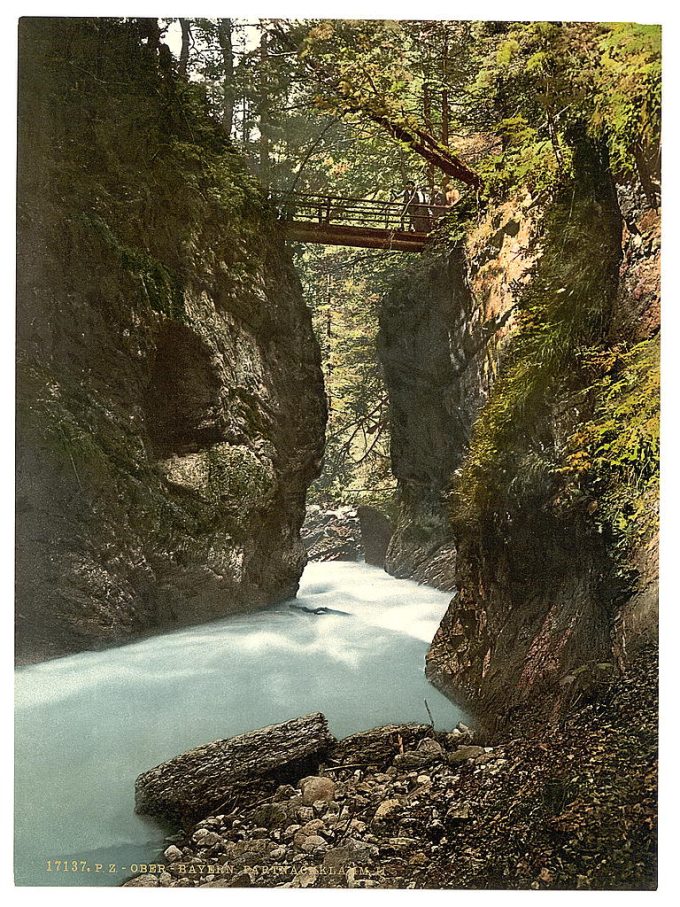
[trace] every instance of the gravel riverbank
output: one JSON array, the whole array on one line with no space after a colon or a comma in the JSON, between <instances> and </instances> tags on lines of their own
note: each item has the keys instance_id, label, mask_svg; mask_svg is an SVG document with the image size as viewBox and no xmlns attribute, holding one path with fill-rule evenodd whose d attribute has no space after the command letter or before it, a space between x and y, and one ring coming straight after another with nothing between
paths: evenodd
<instances>
[{"instance_id":1,"label":"gravel riverbank","mask_svg":"<svg viewBox=\"0 0 680 907\"><path fill-rule=\"evenodd\" d=\"M216 815L207 817L171 842L160 862L148 872L125 883L129 886L172 887L272 887L584 889L653 889L656 881L657 651L646 649L628 674L603 689L596 701L577 703L560 723L509 739L477 740L463 727L442 735L425 726L391 726L340 740L317 775L256 794Z\"/></svg>"}]
</instances>

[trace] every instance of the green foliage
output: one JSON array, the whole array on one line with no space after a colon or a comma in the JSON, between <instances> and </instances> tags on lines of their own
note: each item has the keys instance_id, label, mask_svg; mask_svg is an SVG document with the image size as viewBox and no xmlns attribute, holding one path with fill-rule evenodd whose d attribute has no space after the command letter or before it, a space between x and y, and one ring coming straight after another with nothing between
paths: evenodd
<instances>
[{"instance_id":1,"label":"green foliage","mask_svg":"<svg viewBox=\"0 0 680 907\"><path fill-rule=\"evenodd\" d=\"M204 86L180 81L170 65L141 42L136 21L110 19L52 19L31 42L44 41L43 66L22 68L20 142L27 149L51 135L53 141L39 151L43 166L39 173L27 167L20 174L21 198L42 198L44 221L58 233L69 237L66 247L87 248L93 262L110 261L112 254L139 289L138 302L168 316L182 320L186 289L212 287L218 274L222 283L243 281L259 267L252 250L262 245L261 226L266 209L265 197L243 161L229 146L217 125L209 118ZM81 291L86 273L74 266L63 278ZM19 209L19 218L34 216L24 202ZM53 50L68 45L74 49L68 56ZM47 129L36 127L45 118L51 126Z\"/></svg>"},{"instance_id":2,"label":"green foliage","mask_svg":"<svg viewBox=\"0 0 680 907\"><path fill-rule=\"evenodd\" d=\"M487 196L502 196L517 190L529 190L533 195L552 190L572 176L572 150L562 137L558 137L558 154L549 138L542 138L538 129L530 125L523 115L501 120L496 129L502 143L502 150L495 154L488 155L479 165L479 171L484 181Z\"/></svg>"},{"instance_id":3,"label":"green foliage","mask_svg":"<svg viewBox=\"0 0 680 907\"><path fill-rule=\"evenodd\" d=\"M576 126L608 144L614 172L624 176L637 171L642 179L658 178L659 164L661 85L660 27L622 23L570 23L532 22L503 24L500 28L480 33L478 70L473 89L490 113L486 128L494 128L501 144L479 165L489 196L505 194L523 186L539 193L559 187L572 173L570 133Z\"/></svg>"},{"instance_id":4,"label":"green foliage","mask_svg":"<svg viewBox=\"0 0 680 907\"><path fill-rule=\"evenodd\" d=\"M595 76L595 101L592 119L593 128L605 136L608 142L614 171L623 174L633 173L642 160L652 170L659 170L658 153L661 124L661 30L659 26L628 23L612 24L600 43L600 65Z\"/></svg>"},{"instance_id":5,"label":"green foliage","mask_svg":"<svg viewBox=\"0 0 680 907\"><path fill-rule=\"evenodd\" d=\"M373 504L384 509L389 507L396 485L390 469L388 410L387 394L377 353L378 311L382 296L400 273L412 266L412 256L323 247L319 249L312 247L298 253L297 264L321 349L329 413L323 473L310 490L310 500L322 503Z\"/></svg>"},{"instance_id":6,"label":"green foliage","mask_svg":"<svg viewBox=\"0 0 680 907\"><path fill-rule=\"evenodd\" d=\"M122 244L99 215L76 215L75 222L82 226L83 230L101 236L105 244L116 254L121 268L139 280L144 294L153 310L178 321L185 321L184 294L180 282L166 267L139 248L131 248Z\"/></svg>"},{"instance_id":7,"label":"green foliage","mask_svg":"<svg viewBox=\"0 0 680 907\"><path fill-rule=\"evenodd\" d=\"M630 350L615 351L604 357L600 353L597 357L603 375L586 390L591 400L592 416L582 422L567 441L560 471L567 483L566 492L597 502L596 520L613 538L615 548L625 552L629 545L657 524L660 456L660 342L657 336L634 345Z\"/></svg>"}]
</instances>

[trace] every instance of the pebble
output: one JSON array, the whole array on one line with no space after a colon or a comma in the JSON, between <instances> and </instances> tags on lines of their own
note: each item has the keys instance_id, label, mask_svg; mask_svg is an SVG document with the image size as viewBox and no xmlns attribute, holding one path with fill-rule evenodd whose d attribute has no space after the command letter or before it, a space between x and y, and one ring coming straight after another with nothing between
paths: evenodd
<instances>
[{"instance_id":1,"label":"pebble","mask_svg":"<svg viewBox=\"0 0 680 907\"><path fill-rule=\"evenodd\" d=\"M446 818L451 821L464 821L471 818L471 814L470 805L467 803L458 805L454 805L450 807L446 814Z\"/></svg>"},{"instance_id":2,"label":"pebble","mask_svg":"<svg viewBox=\"0 0 680 907\"><path fill-rule=\"evenodd\" d=\"M318 877L318 869L315 867L306 867L299 871L294 878L291 887L302 888L306 888L312 886L316 881Z\"/></svg>"},{"instance_id":3,"label":"pebble","mask_svg":"<svg viewBox=\"0 0 680 907\"><path fill-rule=\"evenodd\" d=\"M181 850L175 845L170 845L164 852L165 859L168 863L172 863L183 859L183 855Z\"/></svg>"},{"instance_id":4,"label":"pebble","mask_svg":"<svg viewBox=\"0 0 680 907\"><path fill-rule=\"evenodd\" d=\"M319 801L329 802L333 800L335 796L337 785L331 778L320 776L311 776L301 780L300 784L300 788L302 796L302 803L307 806L311 806Z\"/></svg>"},{"instance_id":5,"label":"pebble","mask_svg":"<svg viewBox=\"0 0 680 907\"><path fill-rule=\"evenodd\" d=\"M157 876L150 874L144 874L131 879L125 882L122 887L159 887L159 882Z\"/></svg>"},{"instance_id":6,"label":"pebble","mask_svg":"<svg viewBox=\"0 0 680 907\"><path fill-rule=\"evenodd\" d=\"M319 847L323 847L327 845L325 839L318 835L310 835L304 839L301 846L304 851L310 853Z\"/></svg>"},{"instance_id":7,"label":"pebble","mask_svg":"<svg viewBox=\"0 0 680 907\"><path fill-rule=\"evenodd\" d=\"M402 809L402 805L400 801L396 799L389 799L382 802L378 807L374 815L374 819L379 821Z\"/></svg>"}]
</instances>

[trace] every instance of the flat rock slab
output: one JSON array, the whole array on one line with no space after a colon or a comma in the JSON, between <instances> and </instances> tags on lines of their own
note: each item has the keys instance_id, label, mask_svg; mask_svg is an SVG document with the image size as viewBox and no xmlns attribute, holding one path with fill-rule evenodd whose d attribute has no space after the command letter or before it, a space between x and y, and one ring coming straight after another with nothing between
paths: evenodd
<instances>
[{"instance_id":1,"label":"flat rock slab","mask_svg":"<svg viewBox=\"0 0 680 907\"><path fill-rule=\"evenodd\" d=\"M142 774L137 778L135 788L135 812L187 826L213 813L259 785L293 782L316 771L329 748L336 742L322 713L316 713L269 726L230 738L213 742L189 751Z\"/></svg>"},{"instance_id":2,"label":"flat rock slab","mask_svg":"<svg viewBox=\"0 0 680 907\"><path fill-rule=\"evenodd\" d=\"M333 746L328 754L328 765L335 767L351 764L371 764L380 767L388 767L396 755L413 748L424 738L432 735L432 729L429 725L415 724L402 724L400 725L388 725L357 733L342 739Z\"/></svg>"}]
</instances>

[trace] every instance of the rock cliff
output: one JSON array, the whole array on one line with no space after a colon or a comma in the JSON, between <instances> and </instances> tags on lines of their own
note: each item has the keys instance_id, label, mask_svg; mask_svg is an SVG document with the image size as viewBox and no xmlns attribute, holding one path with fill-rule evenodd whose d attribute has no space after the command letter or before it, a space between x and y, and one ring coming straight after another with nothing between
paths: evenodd
<instances>
[{"instance_id":1,"label":"rock cliff","mask_svg":"<svg viewBox=\"0 0 680 907\"><path fill-rule=\"evenodd\" d=\"M206 112L200 87L178 79L169 56L139 38L143 21L23 19L20 31L19 121L17 657L24 662L111 643L159 628L210 619L293 595L306 559L299 537L306 489L320 468L326 412L319 353L298 280L261 192Z\"/></svg>"},{"instance_id":2,"label":"rock cliff","mask_svg":"<svg viewBox=\"0 0 680 907\"><path fill-rule=\"evenodd\" d=\"M381 318L380 350L390 397L393 469L399 480L401 516L387 556L389 571L457 591L428 654L428 677L487 722L509 719L527 706L551 713L626 666L636 650L656 635L657 596L658 388L658 213L633 183L615 186L602 151L584 139L576 144L574 181L547 204L528 196L488 209L451 250L434 256L385 299Z\"/></svg>"}]
</instances>

